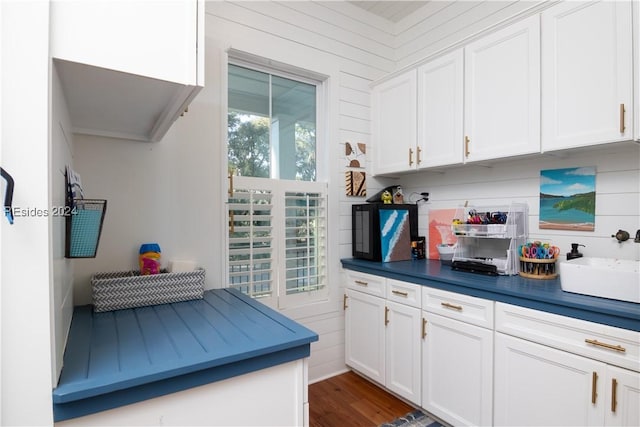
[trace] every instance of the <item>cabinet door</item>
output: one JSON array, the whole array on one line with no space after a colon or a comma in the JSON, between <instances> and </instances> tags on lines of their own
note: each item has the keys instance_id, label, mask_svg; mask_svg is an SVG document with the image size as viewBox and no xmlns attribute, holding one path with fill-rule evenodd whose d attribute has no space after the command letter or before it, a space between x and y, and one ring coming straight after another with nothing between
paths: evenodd
<instances>
[{"instance_id":1,"label":"cabinet door","mask_svg":"<svg viewBox=\"0 0 640 427\"><path fill-rule=\"evenodd\" d=\"M634 74L635 78L634 85L635 89L634 100L635 101L634 106L635 117L634 124L634 133L636 141L640 141L640 2L633 2L633 18L634 44L635 48L634 57Z\"/></svg>"},{"instance_id":2,"label":"cabinet door","mask_svg":"<svg viewBox=\"0 0 640 427\"><path fill-rule=\"evenodd\" d=\"M540 152L540 63L539 16L533 16L469 44L465 48L465 138L469 138L465 148L465 157L468 162Z\"/></svg>"},{"instance_id":3,"label":"cabinet door","mask_svg":"<svg viewBox=\"0 0 640 427\"><path fill-rule=\"evenodd\" d=\"M385 305L384 299L347 289L346 293L347 297L345 303L345 340L346 364L380 384L384 384L385 376L385 329L384 325Z\"/></svg>"},{"instance_id":4,"label":"cabinet door","mask_svg":"<svg viewBox=\"0 0 640 427\"><path fill-rule=\"evenodd\" d=\"M547 10L542 13L542 50L544 57L542 63L542 149L546 151L633 139L632 19L630 1L595 2L564 2Z\"/></svg>"},{"instance_id":5,"label":"cabinet door","mask_svg":"<svg viewBox=\"0 0 640 427\"><path fill-rule=\"evenodd\" d=\"M539 426L586 426L603 425L604 420L605 378L606 364L503 334L495 333L495 345L494 424L500 426L532 425Z\"/></svg>"},{"instance_id":6,"label":"cabinet door","mask_svg":"<svg viewBox=\"0 0 640 427\"><path fill-rule=\"evenodd\" d=\"M393 78L375 87L372 94L372 113L374 162L373 167L374 174L382 174L406 171L416 169L417 113L417 71L414 69Z\"/></svg>"},{"instance_id":7,"label":"cabinet door","mask_svg":"<svg viewBox=\"0 0 640 427\"><path fill-rule=\"evenodd\" d=\"M426 323L422 354L423 378L423 408L453 425L492 425L493 348L493 331L427 312L423 312Z\"/></svg>"},{"instance_id":8,"label":"cabinet door","mask_svg":"<svg viewBox=\"0 0 640 427\"><path fill-rule=\"evenodd\" d=\"M608 365L607 369L607 378L604 385L606 395L604 399L605 411L605 426L640 426L640 373Z\"/></svg>"},{"instance_id":9,"label":"cabinet door","mask_svg":"<svg viewBox=\"0 0 640 427\"><path fill-rule=\"evenodd\" d=\"M386 377L385 384L387 388L417 405L421 403L421 385L420 381L421 365L420 355L421 351L421 324L420 309L401 304L387 301L385 310L386 336Z\"/></svg>"},{"instance_id":10,"label":"cabinet door","mask_svg":"<svg viewBox=\"0 0 640 427\"><path fill-rule=\"evenodd\" d=\"M457 164L463 163L463 50L460 49L421 66L418 70L418 143L419 156L418 160L418 168Z\"/></svg>"},{"instance_id":11,"label":"cabinet door","mask_svg":"<svg viewBox=\"0 0 640 427\"><path fill-rule=\"evenodd\" d=\"M197 0L182 1L140 0L130 1L87 0L83 1L51 1L51 19L52 25L51 46L52 57L177 83L191 85L204 85L204 52L197 52L197 42L204 43L204 33L202 27L204 23L204 3Z\"/></svg>"}]
</instances>

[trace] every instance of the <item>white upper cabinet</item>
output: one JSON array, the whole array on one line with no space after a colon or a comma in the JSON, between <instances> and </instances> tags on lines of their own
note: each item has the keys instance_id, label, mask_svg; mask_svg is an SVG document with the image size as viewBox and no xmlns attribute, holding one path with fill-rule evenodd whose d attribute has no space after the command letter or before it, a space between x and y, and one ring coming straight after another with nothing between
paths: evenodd
<instances>
[{"instance_id":1,"label":"white upper cabinet","mask_svg":"<svg viewBox=\"0 0 640 427\"><path fill-rule=\"evenodd\" d=\"M416 142L417 126L417 71L413 69L373 87L372 95L372 116L374 157L373 162L373 174L386 174L400 172L415 169L420 155L417 150Z\"/></svg>"},{"instance_id":2,"label":"white upper cabinet","mask_svg":"<svg viewBox=\"0 0 640 427\"><path fill-rule=\"evenodd\" d=\"M467 162L499 158L540 152L540 28L538 16L533 16L471 43L465 47L465 115L464 123L465 142L465 157Z\"/></svg>"},{"instance_id":3,"label":"white upper cabinet","mask_svg":"<svg viewBox=\"0 0 640 427\"><path fill-rule=\"evenodd\" d=\"M463 163L463 74L464 70L463 65L464 58L462 48L429 62L418 68L418 147L420 154L418 168L433 167Z\"/></svg>"},{"instance_id":4,"label":"white upper cabinet","mask_svg":"<svg viewBox=\"0 0 640 427\"><path fill-rule=\"evenodd\" d=\"M601 1L597 2L563 2L542 12L542 151L549 151L633 139L632 13L631 1Z\"/></svg>"},{"instance_id":5,"label":"white upper cabinet","mask_svg":"<svg viewBox=\"0 0 640 427\"><path fill-rule=\"evenodd\" d=\"M116 1L102 0L68 1L55 0L51 4L51 57L55 60L69 109L74 132L147 141L156 141L162 138L173 122L185 109L204 84L204 0L173 1L149 0Z\"/></svg>"}]
</instances>

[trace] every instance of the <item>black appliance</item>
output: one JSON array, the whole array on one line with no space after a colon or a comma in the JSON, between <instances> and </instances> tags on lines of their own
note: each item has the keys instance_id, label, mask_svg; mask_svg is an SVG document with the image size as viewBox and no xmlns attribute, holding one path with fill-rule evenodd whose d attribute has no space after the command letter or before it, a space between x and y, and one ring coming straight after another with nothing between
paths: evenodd
<instances>
[{"instance_id":1,"label":"black appliance","mask_svg":"<svg viewBox=\"0 0 640 427\"><path fill-rule=\"evenodd\" d=\"M407 210L409 214L409 218L410 234L412 239L417 238L418 234L418 212L417 205L413 204L393 204L370 203L366 204L356 204L352 205L352 257L357 258L375 261L382 261L382 250L380 222L380 211L385 210Z\"/></svg>"}]
</instances>

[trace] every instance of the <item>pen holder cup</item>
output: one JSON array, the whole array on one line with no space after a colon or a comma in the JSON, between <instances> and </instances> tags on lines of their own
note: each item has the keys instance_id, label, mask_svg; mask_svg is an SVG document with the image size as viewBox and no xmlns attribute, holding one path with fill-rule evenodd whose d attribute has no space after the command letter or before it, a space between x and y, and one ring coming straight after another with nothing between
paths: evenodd
<instances>
[{"instance_id":1,"label":"pen holder cup","mask_svg":"<svg viewBox=\"0 0 640 427\"><path fill-rule=\"evenodd\" d=\"M547 280L556 278L558 274L556 270L556 259L541 259L520 257L520 268L519 275L526 278Z\"/></svg>"}]
</instances>

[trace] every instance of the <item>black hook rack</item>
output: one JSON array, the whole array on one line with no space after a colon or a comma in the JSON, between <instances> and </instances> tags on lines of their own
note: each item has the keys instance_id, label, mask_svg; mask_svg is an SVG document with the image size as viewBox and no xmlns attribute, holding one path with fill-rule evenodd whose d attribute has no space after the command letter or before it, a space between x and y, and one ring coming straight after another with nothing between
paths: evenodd
<instances>
[{"instance_id":1,"label":"black hook rack","mask_svg":"<svg viewBox=\"0 0 640 427\"><path fill-rule=\"evenodd\" d=\"M10 224L13 224L14 219L13 214L12 201L13 197L14 185L14 181L11 175L6 171L0 167L0 172L2 177L6 180L7 184L5 196L4 201L4 212Z\"/></svg>"}]
</instances>

